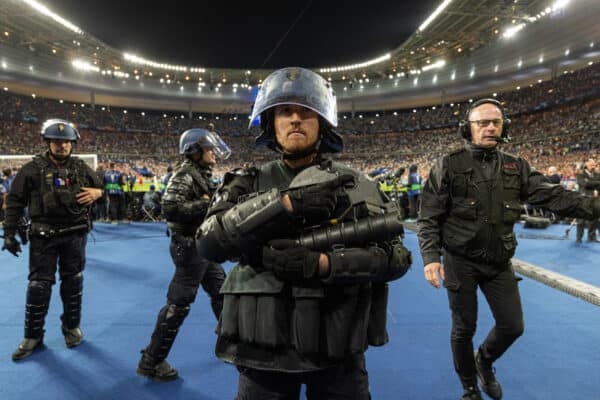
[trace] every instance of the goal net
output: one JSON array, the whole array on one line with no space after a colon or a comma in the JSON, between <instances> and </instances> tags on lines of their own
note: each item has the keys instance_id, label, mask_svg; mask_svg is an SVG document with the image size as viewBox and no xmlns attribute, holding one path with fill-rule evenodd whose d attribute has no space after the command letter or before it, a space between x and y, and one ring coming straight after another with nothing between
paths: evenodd
<instances>
[{"instance_id":1,"label":"goal net","mask_svg":"<svg viewBox=\"0 0 600 400\"><path fill-rule=\"evenodd\" d=\"M25 164L33 159L34 155L0 155L0 171L1 171L7 168L13 169L14 168L19 169ZM95 172L98 164L98 158L97 154L72 154L78 157L85 161Z\"/></svg>"}]
</instances>

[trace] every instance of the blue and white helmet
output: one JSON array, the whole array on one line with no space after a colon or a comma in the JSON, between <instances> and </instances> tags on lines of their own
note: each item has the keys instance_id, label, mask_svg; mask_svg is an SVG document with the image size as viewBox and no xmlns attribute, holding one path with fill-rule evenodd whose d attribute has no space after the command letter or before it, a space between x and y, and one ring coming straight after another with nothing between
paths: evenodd
<instances>
[{"instance_id":1,"label":"blue and white helmet","mask_svg":"<svg viewBox=\"0 0 600 400\"><path fill-rule=\"evenodd\" d=\"M219 159L226 159L231 155L231 151L229 147L220 137L216 132L212 132L201 128L194 128L185 131L181 134L179 144L179 152L183 155L188 155L196 153L202 148L212 148Z\"/></svg>"},{"instance_id":2,"label":"blue and white helmet","mask_svg":"<svg viewBox=\"0 0 600 400\"><path fill-rule=\"evenodd\" d=\"M49 119L43 123L41 131L41 136L45 139L54 139L74 141L76 142L80 137L79 133L73 124L65 120L59 119Z\"/></svg>"},{"instance_id":3,"label":"blue and white helmet","mask_svg":"<svg viewBox=\"0 0 600 400\"><path fill-rule=\"evenodd\" d=\"M342 150L343 143L341 138L334 129L338 126L336 96L331 84L321 76L310 70L298 67L287 67L273 72L264 80L259 91L253 108L249 128L253 122L260 114L262 132L256 139L256 144L266 146L276 151L280 151L275 135L273 119L269 112L276 106L288 104L302 106L314 111L319 115L322 122L320 128L321 140L319 152L338 152Z\"/></svg>"}]
</instances>

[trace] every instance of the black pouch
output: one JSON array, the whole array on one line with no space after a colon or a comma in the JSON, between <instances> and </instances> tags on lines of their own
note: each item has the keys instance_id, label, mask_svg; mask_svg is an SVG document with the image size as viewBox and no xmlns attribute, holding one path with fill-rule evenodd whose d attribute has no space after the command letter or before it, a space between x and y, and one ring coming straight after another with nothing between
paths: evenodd
<instances>
[{"instance_id":1,"label":"black pouch","mask_svg":"<svg viewBox=\"0 0 600 400\"><path fill-rule=\"evenodd\" d=\"M248 343L255 343L255 337L256 316L257 308L257 296L253 295L240 295L239 298L238 324L239 330L239 337L241 341Z\"/></svg>"},{"instance_id":2,"label":"black pouch","mask_svg":"<svg viewBox=\"0 0 600 400\"><path fill-rule=\"evenodd\" d=\"M290 328L290 337L291 343L299 353L315 353L319 351L321 308L321 302L324 297L324 292L323 288L312 288L292 287L292 295L294 302L294 306L291 317Z\"/></svg>"},{"instance_id":3,"label":"black pouch","mask_svg":"<svg viewBox=\"0 0 600 400\"><path fill-rule=\"evenodd\" d=\"M510 233L502 235L500 238L501 242L501 255L500 259L503 261L507 261L511 259L514 255L516 250L517 245L517 241L514 232L510 232Z\"/></svg>"},{"instance_id":4,"label":"black pouch","mask_svg":"<svg viewBox=\"0 0 600 400\"><path fill-rule=\"evenodd\" d=\"M370 313L369 318L368 330L367 332L369 345L377 346L381 346L385 344L389 341L388 333L386 328L387 322L387 310L389 287L387 283L381 284L374 284L372 288Z\"/></svg>"},{"instance_id":5,"label":"black pouch","mask_svg":"<svg viewBox=\"0 0 600 400\"><path fill-rule=\"evenodd\" d=\"M348 350L350 354L364 353L368 346L368 330L369 328L372 308L372 297L373 289L370 283L366 283L360 285L357 297L357 304L354 317L350 331ZM376 286L388 286L384 283L377 283ZM383 310L384 314L387 310Z\"/></svg>"},{"instance_id":6,"label":"black pouch","mask_svg":"<svg viewBox=\"0 0 600 400\"><path fill-rule=\"evenodd\" d=\"M324 349L328 358L333 359L341 359L346 355L346 351L349 345L350 330L354 319L358 301L359 285L339 287L331 287L324 303L323 318L325 337Z\"/></svg>"},{"instance_id":7,"label":"black pouch","mask_svg":"<svg viewBox=\"0 0 600 400\"><path fill-rule=\"evenodd\" d=\"M218 330L219 335L232 339L236 339L240 341L265 347L277 347L288 343L288 323L286 300L282 293L285 283L276 279L272 272L266 271L258 273L252 267L245 265L238 265L229 272L220 292L224 297L224 305Z\"/></svg>"},{"instance_id":8,"label":"black pouch","mask_svg":"<svg viewBox=\"0 0 600 400\"><path fill-rule=\"evenodd\" d=\"M256 296L256 309L255 332L255 343L260 346L270 348L279 347L289 343L288 318L286 311L286 302L284 298L280 293L275 295L270 295Z\"/></svg>"},{"instance_id":9,"label":"black pouch","mask_svg":"<svg viewBox=\"0 0 600 400\"><path fill-rule=\"evenodd\" d=\"M223 307L217 328L217 332L222 336L229 339L236 340L239 338L238 317L239 319L239 296L235 295L227 294L224 297Z\"/></svg>"}]
</instances>

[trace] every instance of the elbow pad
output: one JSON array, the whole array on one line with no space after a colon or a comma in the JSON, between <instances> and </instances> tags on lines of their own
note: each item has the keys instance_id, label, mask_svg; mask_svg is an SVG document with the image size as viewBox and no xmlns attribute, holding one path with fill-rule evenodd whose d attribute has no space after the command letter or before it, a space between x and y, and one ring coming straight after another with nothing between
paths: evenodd
<instances>
[{"instance_id":1,"label":"elbow pad","mask_svg":"<svg viewBox=\"0 0 600 400\"><path fill-rule=\"evenodd\" d=\"M256 247L257 242L253 233L274 217L286 211L281 201L278 189L272 190L237 205L226 211L219 220L216 215L212 215L204 221L197 233L198 249L203 256L215 262L222 262L226 259L225 255L238 254L246 249Z\"/></svg>"},{"instance_id":2,"label":"elbow pad","mask_svg":"<svg viewBox=\"0 0 600 400\"><path fill-rule=\"evenodd\" d=\"M371 281L383 281L388 270L389 256L383 248L373 246L367 249L361 248L346 248L334 249L329 255L329 264L330 268L329 275L321 280L326 284L340 285L349 284L353 284Z\"/></svg>"},{"instance_id":3,"label":"elbow pad","mask_svg":"<svg viewBox=\"0 0 600 400\"><path fill-rule=\"evenodd\" d=\"M238 252L236 250L228 240L216 216L217 215L212 215L203 222L196 233L196 245L198 254L213 262L222 263Z\"/></svg>"},{"instance_id":4,"label":"elbow pad","mask_svg":"<svg viewBox=\"0 0 600 400\"><path fill-rule=\"evenodd\" d=\"M222 225L224 232L231 243L235 244L244 242L247 235L251 234L278 215L286 211L285 210L278 190L274 188L269 191L235 206L224 213L221 220Z\"/></svg>"}]
</instances>

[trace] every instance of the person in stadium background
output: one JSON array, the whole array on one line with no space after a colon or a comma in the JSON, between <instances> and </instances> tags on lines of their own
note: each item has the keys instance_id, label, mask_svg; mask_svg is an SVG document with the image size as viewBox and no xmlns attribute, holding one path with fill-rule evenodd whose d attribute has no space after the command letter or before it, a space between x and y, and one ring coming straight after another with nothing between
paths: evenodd
<instances>
[{"instance_id":1,"label":"person in stadium background","mask_svg":"<svg viewBox=\"0 0 600 400\"><path fill-rule=\"evenodd\" d=\"M301 68L283 68L272 73L264 80L254 105L251 122L260 114L262 132L255 142L278 153L281 157L256 168L238 169L226 174L222 185L215 194L206 219L199 231L199 251L214 261L241 260L230 272L221 292L225 294L225 303L217 331L216 355L225 361L235 364L240 372L237 399L298 399L301 383L306 384L308 399L370 399L364 352L368 345L384 345L388 340L385 319L387 308L387 282L403 276L410 264L410 254L398 237L390 241L334 248L321 252L297 244L294 238L302 231L336 217L347 198L342 188L364 178L359 172L325 158L322 154L341 152L343 145L342 139L334 130L337 125L337 104L331 85L317 73ZM332 176L324 182L288 190L293 179L308 167L327 172ZM373 181L369 199L380 199L382 206L390 204ZM370 215L367 209L358 207L352 211L363 218Z\"/></svg>"},{"instance_id":2,"label":"person in stadium background","mask_svg":"<svg viewBox=\"0 0 600 400\"><path fill-rule=\"evenodd\" d=\"M125 178L121 171L117 170L114 163L112 161L109 165L109 169L104 174L104 189L107 194L109 203L109 218L112 223L115 224L119 221L124 221L126 209L125 199L123 187L126 183Z\"/></svg>"},{"instance_id":3,"label":"person in stadium background","mask_svg":"<svg viewBox=\"0 0 600 400\"><path fill-rule=\"evenodd\" d=\"M558 173L558 169L554 166L550 166L547 171L547 175L546 176L551 184L560 184L562 179L561 175Z\"/></svg>"},{"instance_id":4,"label":"person in stadium background","mask_svg":"<svg viewBox=\"0 0 600 400\"><path fill-rule=\"evenodd\" d=\"M218 321L223 305L223 295L219 293L225 278L224 268L219 264L209 261L196 252L195 234L197 229L203 221L216 186L211 180L213 167L217 162L217 158L226 159L230 154L230 148L217 134L198 127L184 132L180 135L179 152L186 158L170 179L162 200L162 211L167 221L171 239L169 250L175 266L175 272L167 291L167 303L159 312L150 343L143 351L136 372L159 382L177 380L178 372L166 360L180 327L190 311L190 305L194 302L200 283L209 296L213 313Z\"/></svg>"},{"instance_id":5,"label":"person in stadium background","mask_svg":"<svg viewBox=\"0 0 600 400\"><path fill-rule=\"evenodd\" d=\"M579 192L585 195L597 198L600 190L600 174L596 171L597 167L597 164L595 160L590 158L591 159L586 160L580 171L576 176L577 184L579 188ZM598 219L592 219L584 220L580 219L577 223L576 238L576 243L581 243L584 235L584 230L586 227L588 231L587 238L588 242L600 242L597 238L597 231L600 226Z\"/></svg>"},{"instance_id":6,"label":"person in stadium background","mask_svg":"<svg viewBox=\"0 0 600 400\"><path fill-rule=\"evenodd\" d=\"M12 356L12 360L20 360L29 356L43 344L44 322L49 306L52 286L55 282L57 263L61 282L60 293L63 305L62 328L66 346L70 348L79 345L83 337L80 327L83 283L83 272L85 265L85 250L88 232L91 227L91 207L102 195L102 184L93 170L82 160L71 155L74 144L80 137L76 128L68 122L60 119L51 119L44 123L41 134L48 147L47 152L36 156L17 173L7 200L6 219L4 225L4 248L16 256L30 236L29 283L27 291L24 338ZM27 206L31 220L30 230L23 222L23 213ZM15 238L18 233L21 243Z\"/></svg>"},{"instance_id":7,"label":"person in stadium background","mask_svg":"<svg viewBox=\"0 0 600 400\"><path fill-rule=\"evenodd\" d=\"M420 215L418 221L418 235L426 280L436 288L440 287L439 276L443 279L452 312L451 346L456 370L464 389L463 399L482 399L477 384L478 377L484 392L494 399L502 399L502 389L492 365L523 332L524 324L517 279L512 270L510 260L514 254L517 243L513 225L519 218L521 210L520 202L525 201L535 207L543 207L563 216L597 218L600 213L600 200L586 197L566 190L560 185L552 185L524 159L498 150L498 143L507 141L510 121L504 113L501 103L494 99L482 99L473 103L459 127L460 134L466 141L464 148L454 151L443 157L434 165L423 188ZM477 286L484 292L496 323L485 340L474 353L472 338L475 332L477 317Z\"/></svg>"},{"instance_id":8,"label":"person in stadium background","mask_svg":"<svg viewBox=\"0 0 600 400\"><path fill-rule=\"evenodd\" d=\"M96 203L95 212L95 221L106 221L108 216L107 208L108 206L108 197L105 191L103 189L103 194L100 200ZM96 173L100 181L104 182L104 175L105 171L103 169L102 165L98 165L96 169Z\"/></svg>"},{"instance_id":9,"label":"person in stadium background","mask_svg":"<svg viewBox=\"0 0 600 400\"><path fill-rule=\"evenodd\" d=\"M421 191L422 185L422 179L418 171L418 167L415 163L409 166L409 171L407 187L407 194L409 202L409 213L408 218L414 221L417 217Z\"/></svg>"},{"instance_id":10,"label":"person in stadium background","mask_svg":"<svg viewBox=\"0 0 600 400\"><path fill-rule=\"evenodd\" d=\"M160 205L161 198L159 193L154 189L156 189L155 185L150 185L149 191L144 193L143 198L143 206L152 216L156 216L160 214L161 208L161 203Z\"/></svg>"},{"instance_id":11,"label":"person in stadium background","mask_svg":"<svg viewBox=\"0 0 600 400\"><path fill-rule=\"evenodd\" d=\"M11 168L6 167L3 171L3 178L0 184L0 205L2 209L0 212L0 220L3 220L5 212L6 206L6 201L13 181L15 176L12 172Z\"/></svg>"}]
</instances>

